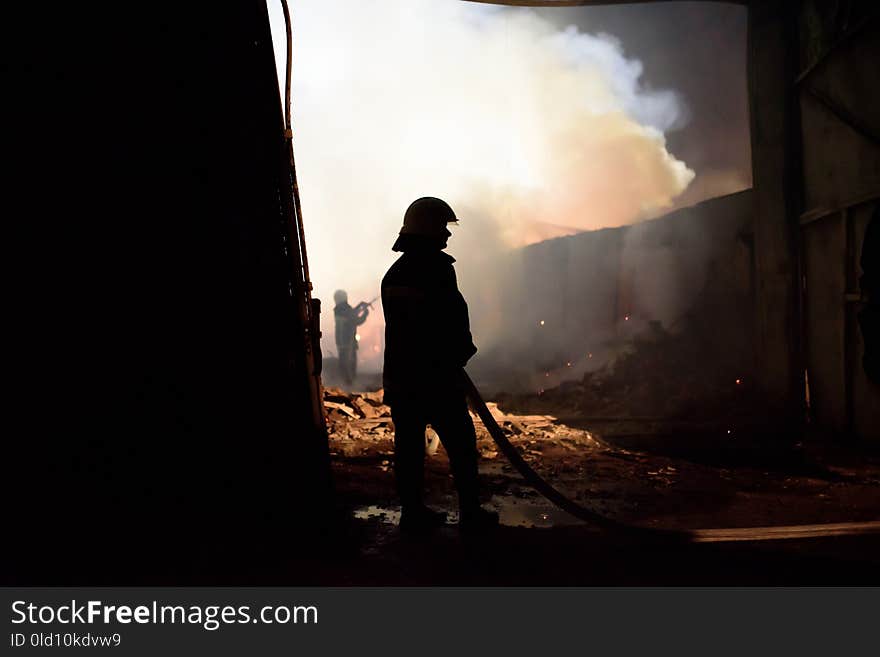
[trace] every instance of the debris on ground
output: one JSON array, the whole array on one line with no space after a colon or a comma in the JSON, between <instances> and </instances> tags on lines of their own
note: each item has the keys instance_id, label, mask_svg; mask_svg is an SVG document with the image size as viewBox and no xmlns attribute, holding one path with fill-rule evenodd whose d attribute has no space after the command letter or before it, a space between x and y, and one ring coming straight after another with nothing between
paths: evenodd
<instances>
[{"instance_id":1,"label":"debris on ground","mask_svg":"<svg viewBox=\"0 0 880 657\"><path fill-rule=\"evenodd\" d=\"M328 387L324 391L324 403L326 412L331 451L349 456L365 454L378 443L384 443L387 450L393 449L393 425L390 408L382 402L382 390L364 393L356 392L349 393L337 388ZM598 447L598 443L590 432L559 424L555 416L534 414L524 415L509 414L499 409L496 403L488 402L487 406L495 419L513 444L518 447L528 461L539 458L548 450L571 452L581 452L585 449ZM498 458L499 454L497 447L487 431L475 414L471 413L477 433L477 446L482 458L490 460ZM438 440L435 432L429 428L427 433L429 457L438 451Z\"/></svg>"},{"instance_id":2,"label":"debris on ground","mask_svg":"<svg viewBox=\"0 0 880 657\"><path fill-rule=\"evenodd\" d=\"M564 358L557 363L546 364L547 375L555 385L543 385L539 392L499 394L497 400L507 409L522 413L551 413L563 418L663 420L683 420L729 426L731 422L737 425L763 411L749 367L734 357L736 350L722 358L699 335L692 332L668 333L656 322L652 322L649 330L618 346L605 362L587 370L580 378L564 378L570 371Z\"/></svg>"},{"instance_id":3,"label":"debris on ground","mask_svg":"<svg viewBox=\"0 0 880 657\"><path fill-rule=\"evenodd\" d=\"M382 392L348 393L339 388L327 387L324 391L324 401L331 451L350 456L362 454L368 451L363 443L389 443L384 451L389 455L393 436L393 427L390 408L382 402Z\"/></svg>"}]
</instances>

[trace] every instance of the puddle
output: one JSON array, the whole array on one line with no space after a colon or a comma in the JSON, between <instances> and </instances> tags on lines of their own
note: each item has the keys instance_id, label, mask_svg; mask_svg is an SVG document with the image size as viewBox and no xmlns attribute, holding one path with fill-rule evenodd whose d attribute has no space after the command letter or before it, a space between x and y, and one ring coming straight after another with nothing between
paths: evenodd
<instances>
[{"instance_id":1,"label":"puddle","mask_svg":"<svg viewBox=\"0 0 880 657\"><path fill-rule=\"evenodd\" d=\"M548 501L542 498L530 499L524 499L509 495L500 496L494 495L491 499L490 506L499 512L501 524L506 526L540 528L580 524L580 521L569 514L555 507Z\"/></svg>"},{"instance_id":2,"label":"puddle","mask_svg":"<svg viewBox=\"0 0 880 657\"><path fill-rule=\"evenodd\" d=\"M494 495L486 506L499 511L500 523L505 526L518 527L541 528L580 524L579 520L555 507L549 502L540 498L527 500L511 496ZM354 509L354 518L362 520L377 521L393 525L399 525L401 513L399 507L382 507L375 504ZM457 524L457 512L448 512L449 524Z\"/></svg>"},{"instance_id":3,"label":"puddle","mask_svg":"<svg viewBox=\"0 0 880 657\"><path fill-rule=\"evenodd\" d=\"M355 519L364 520L378 520L389 524L398 525L400 521L401 512L399 508L391 508L381 507L377 505L368 505L370 506L360 507L355 509L353 514Z\"/></svg>"}]
</instances>

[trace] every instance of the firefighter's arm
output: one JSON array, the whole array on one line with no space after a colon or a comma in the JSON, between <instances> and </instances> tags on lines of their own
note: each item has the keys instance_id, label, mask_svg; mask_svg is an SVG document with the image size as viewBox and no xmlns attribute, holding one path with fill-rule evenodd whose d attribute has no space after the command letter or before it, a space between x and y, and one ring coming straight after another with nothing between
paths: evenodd
<instances>
[{"instance_id":1,"label":"firefighter's arm","mask_svg":"<svg viewBox=\"0 0 880 657\"><path fill-rule=\"evenodd\" d=\"M477 352L477 348L474 343L470 329L467 303L458 288L454 270L450 265L449 272L449 287L447 299L448 306L445 310L448 324L448 332L451 339L452 353L450 354L457 366L463 367Z\"/></svg>"}]
</instances>

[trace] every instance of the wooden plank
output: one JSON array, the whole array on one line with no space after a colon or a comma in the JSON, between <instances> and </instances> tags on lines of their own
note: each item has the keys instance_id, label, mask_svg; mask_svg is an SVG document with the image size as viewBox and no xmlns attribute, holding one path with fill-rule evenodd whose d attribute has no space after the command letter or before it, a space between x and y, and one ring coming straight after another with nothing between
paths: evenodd
<instances>
[{"instance_id":1,"label":"wooden plank","mask_svg":"<svg viewBox=\"0 0 880 657\"><path fill-rule=\"evenodd\" d=\"M359 417L352 408L345 404L329 401L324 401L323 403L325 407L332 408L338 410L355 419L359 419Z\"/></svg>"},{"instance_id":2,"label":"wooden plank","mask_svg":"<svg viewBox=\"0 0 880 657\"><path fill-rule=\"evenodd\" d=\"M698 529L690 532L691 540L698 543L787 540L811 539L838 536L851 536L880 534L880 519L875 521L779 526L708 529Z\"/></svg>"}]
</instances>

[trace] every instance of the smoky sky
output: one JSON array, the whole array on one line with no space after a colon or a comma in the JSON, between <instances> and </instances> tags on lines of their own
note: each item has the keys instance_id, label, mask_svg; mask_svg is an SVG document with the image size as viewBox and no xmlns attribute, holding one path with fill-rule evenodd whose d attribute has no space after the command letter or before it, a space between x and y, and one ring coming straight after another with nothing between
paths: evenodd
<instances>
[{"instance_id":1,"label":"smoky sky","mask_svg":"<svg viewBox=\"0 0 880 657\"><path fill-rule=\"evenodd\" d=\"M713 3L669 3L583 8L521 9L447 0L290 0L294 23L293 114L295 147L312 276L317 296L329 300L335 288L347 289L353 301L375 297L381 276L396 256L389 250L409 201L428 194L448 200L463 219L448 249L459 261L460 282L465 293L491 299L505 251L559 235L638 222L691 203L750 187L749 147L745 82L745 8ZM381 312L379 308L362 328L361 355L370 370L381 364ZM283 75L283 27L277 0L268 0L279 71ZM333 354L332 331L324 330L324 349Z\"/></svg>"},{"instance_id":2,"label":"smoky sky","mask_svg":"<svg viewBox=\"0 0 880 657\"><path fill-rule=\"evenodd\" d=\"M751 186L751 158L746 63L747 9L738 4L707 2L659 2L641 4L531 9L560 28L573 24L585 32L610 34L620 40L626 55L640 61L644 67L642 82L649 87L675 90L688 108L688 121L665 132L669 151L687 163L697 174L696 179L677 201L675 206L680 207Z\"/></svg>"}]
</instances>

